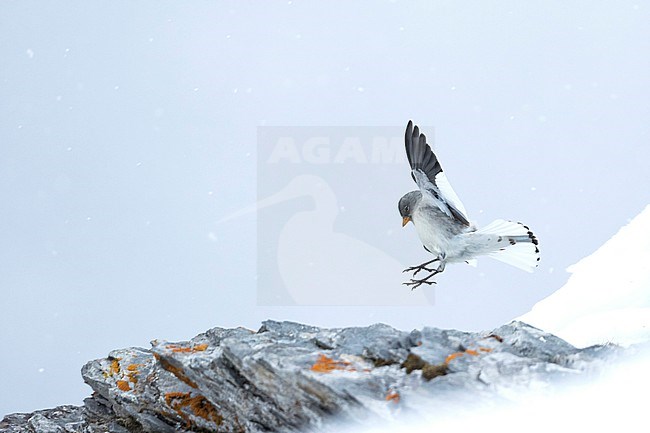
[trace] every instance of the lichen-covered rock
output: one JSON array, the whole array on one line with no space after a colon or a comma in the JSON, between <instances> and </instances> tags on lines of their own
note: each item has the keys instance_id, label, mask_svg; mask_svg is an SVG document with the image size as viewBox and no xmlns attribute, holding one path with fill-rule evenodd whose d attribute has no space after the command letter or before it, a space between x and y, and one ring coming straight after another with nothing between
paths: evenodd
<instances>
[{"instance_id":1,"label":"lichen-covered rock","mask_svg":"<svg viewBox=\"0 0 650 433\"><path fill-rule=\"evenodd\" d=\"M614 346L601 346L580 350L560 339L520 322L514 322L487 333L474 333L426 328L420 331L403 332L381 324L360 328L325 329L293 323L268 321L256 332L245 329L212 329L186 342L152 341L152 349L130 348L112 351L107 358L89 362L82 368L82 376L95 392L81 407L63 406L55 409L7 416L0 424L1 432L147 432L214 431L227 432L302 431L321 428L333 419L362 423L370 418L391 419L407 413L446 411L450 405L488 399L508 399L517 392L533 386L551 387L561 381L596 369L621 350Z\"/></svg>"}]
</instances>

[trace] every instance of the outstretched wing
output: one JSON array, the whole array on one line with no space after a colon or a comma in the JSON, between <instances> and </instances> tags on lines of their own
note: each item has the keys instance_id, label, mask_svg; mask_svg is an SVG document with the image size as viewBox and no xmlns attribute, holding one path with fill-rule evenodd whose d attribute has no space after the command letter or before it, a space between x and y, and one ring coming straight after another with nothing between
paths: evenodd
<instances>
[{"instance_id":1,"label":"outstretched wing","mask_svg":"<svg viewBox=\"0 0 650 433\"><path fill-rule=\"evenodd\" d=\"M426 136L420 133L419 128L409 121L406 129L405 138L406 153L411 169L411 175L422 193L424 199L433 203L449 216L463 224L469 226L469 222L464 207L450 185L437 158L426 141Z\"/></svg>"}]
</instances>

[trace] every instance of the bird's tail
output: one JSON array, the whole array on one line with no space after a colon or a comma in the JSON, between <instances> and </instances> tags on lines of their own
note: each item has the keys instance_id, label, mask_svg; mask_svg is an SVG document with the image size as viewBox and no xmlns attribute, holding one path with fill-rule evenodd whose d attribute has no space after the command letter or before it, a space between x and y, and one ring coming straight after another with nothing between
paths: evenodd
<instances>
[{"instance_id":1,"label":"bird's tail","mask_svg":"<svg viewBox=\"0 0 650 433\"><path fill-rule=\"evenodd\" d=\"M477 234L489 235L490 243L494 248L491 248L487 255L495 259L531 273L538 265L540 258L538 244L538 240L529 228L521 223L503 220L498 219L478 230Z\"/></svg>"}]
</instances>

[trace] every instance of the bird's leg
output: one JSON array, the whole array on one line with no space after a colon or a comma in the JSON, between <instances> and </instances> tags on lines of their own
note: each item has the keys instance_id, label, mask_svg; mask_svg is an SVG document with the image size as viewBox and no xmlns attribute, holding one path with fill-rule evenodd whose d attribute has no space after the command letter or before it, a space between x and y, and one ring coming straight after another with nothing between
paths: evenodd
<instances>
[{"instance_id":1,"label":"bird's leg","mask_svg":"<svg viewBox=\"0 0 650 433\"><path fill-rule=\"evenodd\" d=\"M428 272L433 272L436 270L426 267L429 265L435 262L440 260L440 258L439 257L434 259L416 266L410 267L404 270L403 273L408 272L415 271L413 275L414 276L419 272L423 270L425 270Z\"/></svg>"},{"instance_id":2,"label":"bird's leg","mask_svg":"<svg viewBox=\"0 0 650 433\"><path fill-rule=\"evenodd\" d=\"M429 281L429 279L439 273L438 269L434 271L424 278L420 279L416 279L412 278L408 282L404 282L403 284L408 286L412 286L411 290L417 289L416 288L423 284L431 285L437 283L434 281Z\"/></svg>"},{"instance_id":3,"label":"bird's leg","mask_svg":"<svg viewBox=\"0 0 650 433\"><path fill-rule=\"evenodd\" d=\"M434 281L429 281L432 277L444 271L446 264L443 257L440 257L422 265L421 264L422 269L418 269L413 275L413 278L420 270L425 269L431 273L424 278L420 279L411 278L409 282L402 283L405 285L412 286L411 291L423 284L431 285L437 283ZM425 267L428 263L429 264L435 261L441 261L437 269L432 270Z\"/></svg>"}]
</instances>

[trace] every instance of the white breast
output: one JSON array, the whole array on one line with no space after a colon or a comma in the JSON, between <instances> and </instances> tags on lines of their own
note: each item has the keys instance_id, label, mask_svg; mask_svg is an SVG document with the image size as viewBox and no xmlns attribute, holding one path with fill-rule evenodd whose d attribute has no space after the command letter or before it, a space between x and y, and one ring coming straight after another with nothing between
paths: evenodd
<instances>
[{"instance_id":1,"label":"white breast","mask_svg":"<svg viewBox=\"0 0 650 433\"><path fill-rule=\"evenodd\" d=\"M412 219L417 233L422 243L432 254L437 255L443 252L446 252L451 238L453 235L444 228L445 224L437 224L438 220L444 221L441 215L435 215L434 221L432 221L430 210L427 214L428 218L425 218L422 209L417 209L413 212Z\"/></svg>"}]
</instances>

